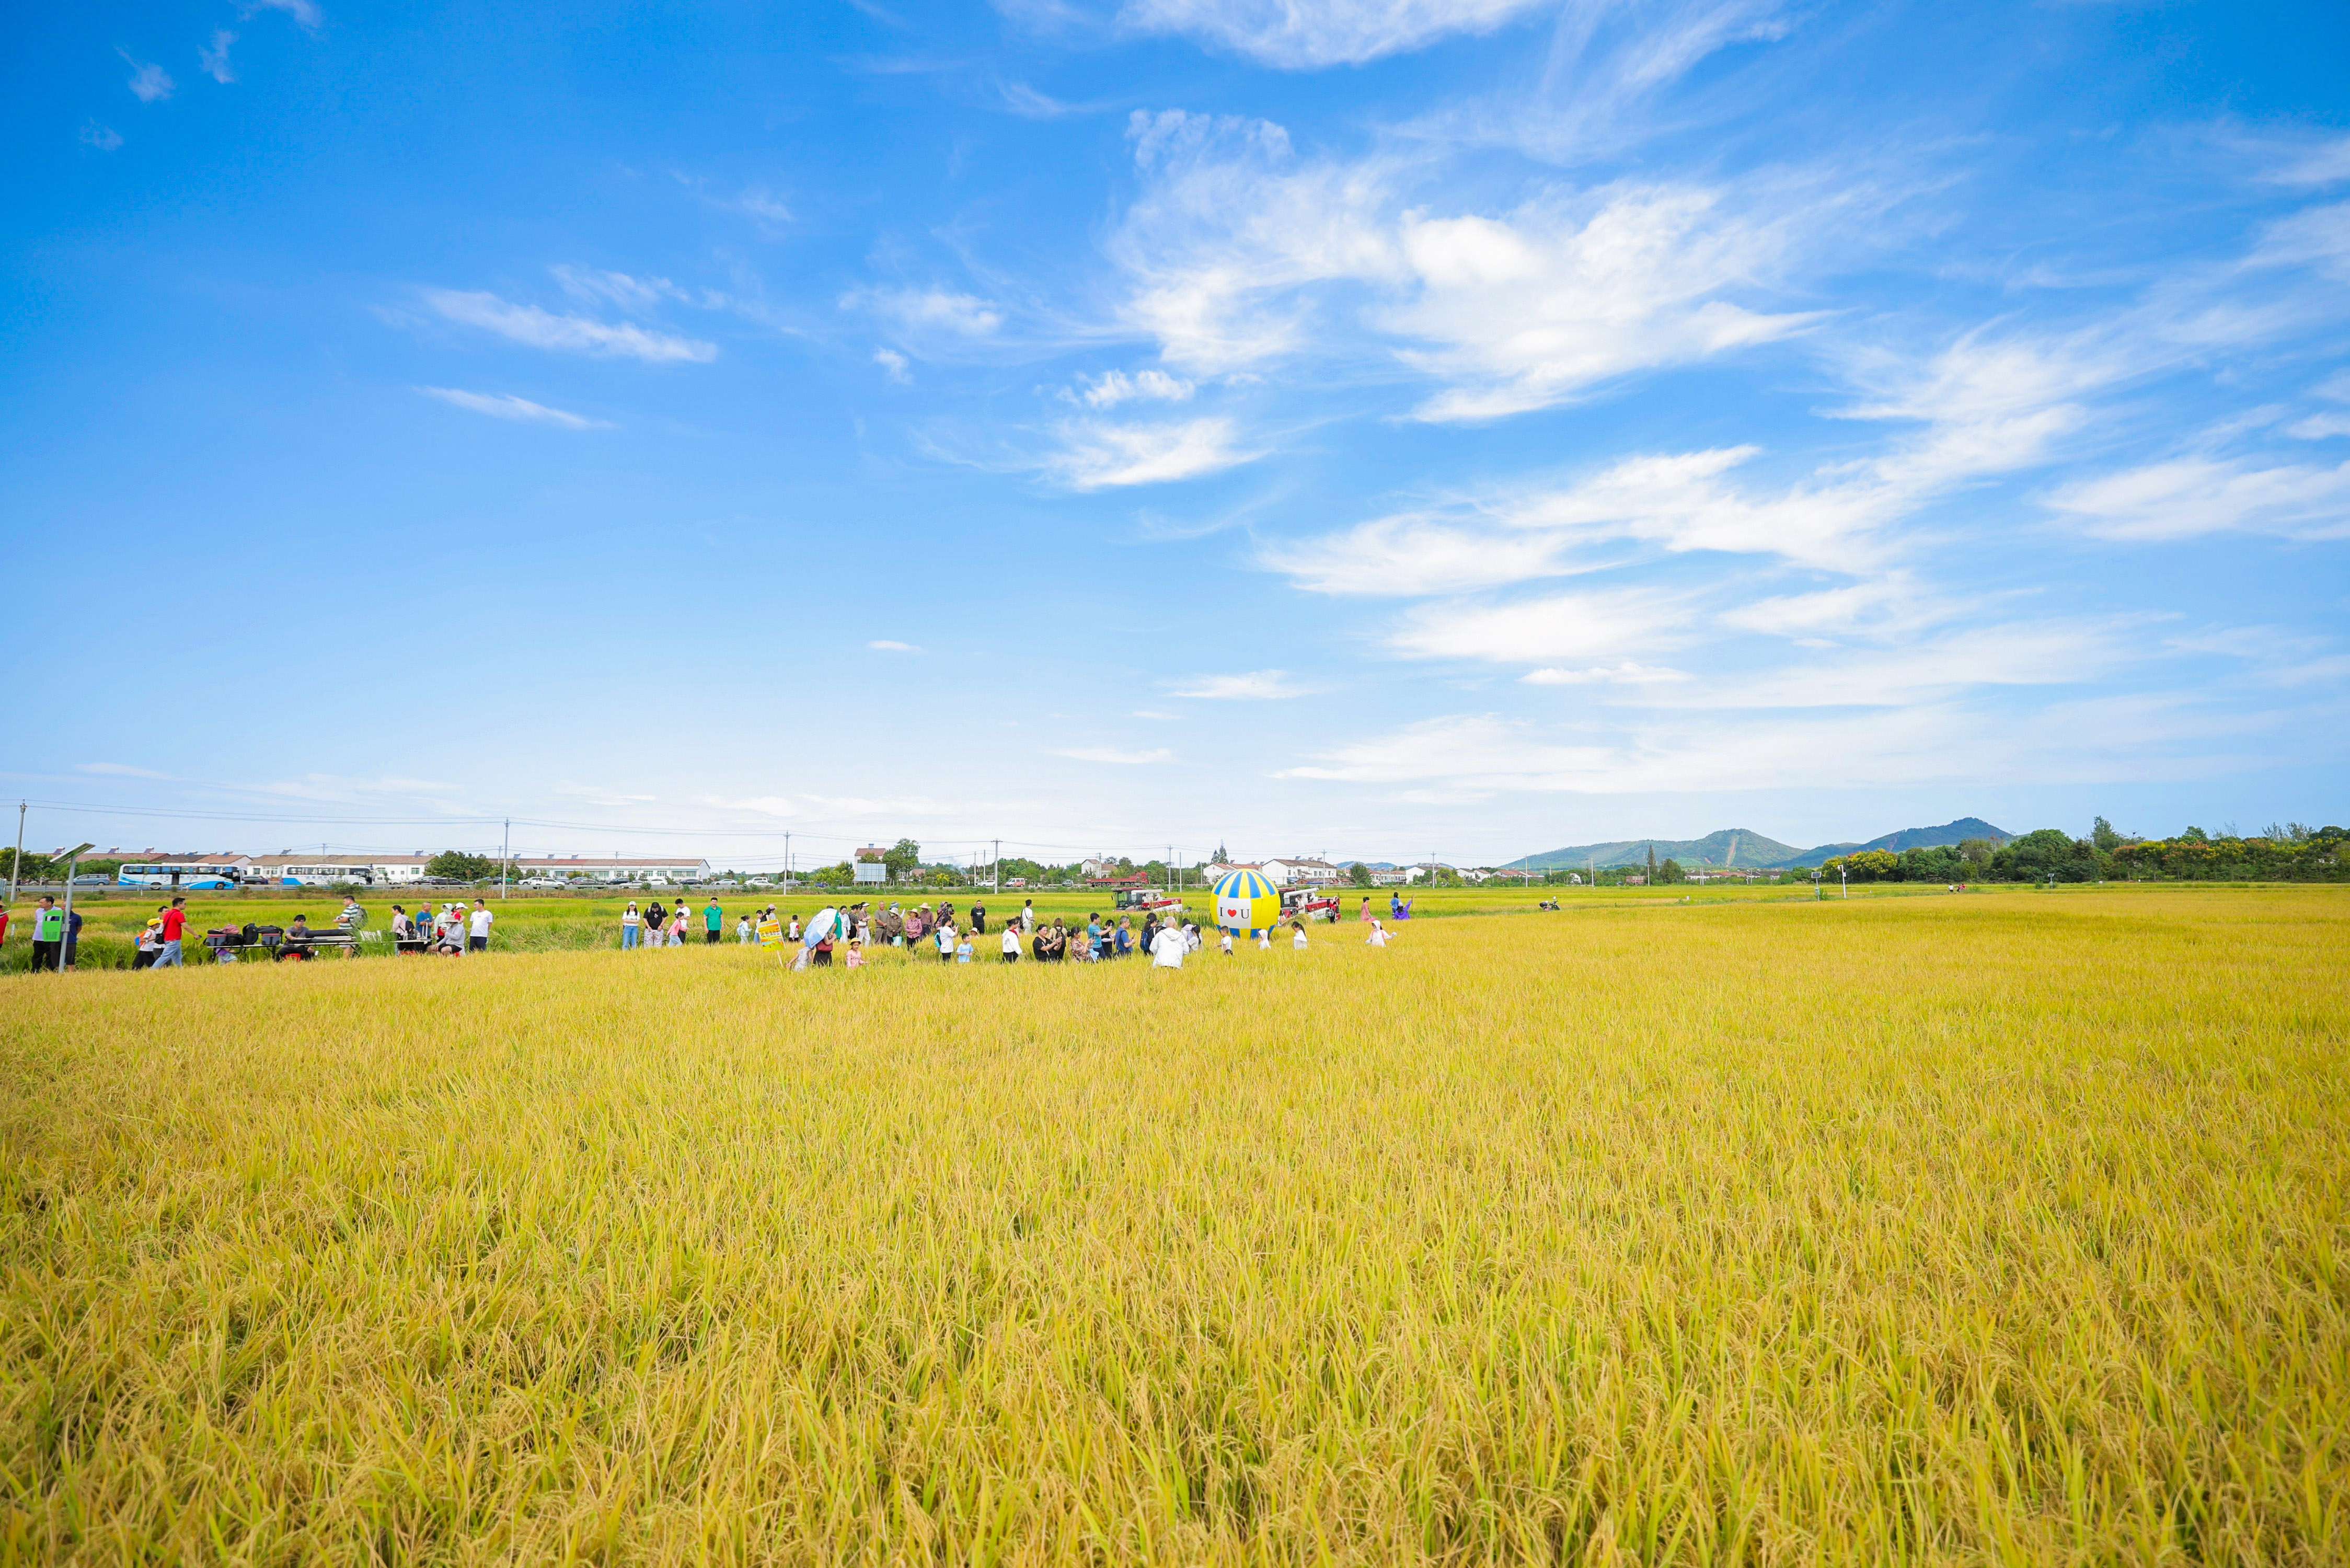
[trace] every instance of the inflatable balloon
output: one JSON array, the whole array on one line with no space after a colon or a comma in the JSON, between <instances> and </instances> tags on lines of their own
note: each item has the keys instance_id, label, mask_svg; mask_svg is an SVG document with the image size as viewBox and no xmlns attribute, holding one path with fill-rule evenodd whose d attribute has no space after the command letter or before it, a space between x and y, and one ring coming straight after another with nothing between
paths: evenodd
<instances>
[{"instance_id":1,"label":"inflatable balloon","mask_svg":"<svg viewBox=\"0 0 2350 1568\"><path fill-rule=\"evenodd\" d=\"M1214 887L1214 919L1217 926L1238 932L1274 929L1281 920L1281 900L1278 888L1268 879L1253 870L1237 870L1225 875Z\"/></svg>"}]
</instances>

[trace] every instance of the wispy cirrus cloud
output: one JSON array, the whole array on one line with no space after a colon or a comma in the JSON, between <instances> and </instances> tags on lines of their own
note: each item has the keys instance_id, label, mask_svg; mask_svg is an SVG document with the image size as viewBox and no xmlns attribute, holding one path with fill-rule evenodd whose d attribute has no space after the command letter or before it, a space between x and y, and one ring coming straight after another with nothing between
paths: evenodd
<instances>
[{"instance_id":1,"label":"wispy cirrus cloud","mask_svg":"<svg viewBox=\"0 0 2350 1568\"><path fill-rule=\"evenodd\" d=\"M2188 457L2156 462L2064 484L2047 495L2047 504L2059 516L2087 533L2116 540L2167 541L2223 532L2262 533L2300 539L2350 539L2350 462L2335 466L2286 463L2264 465L2250 458Z\"/></svg>"},{"instance_id":2,"label":"wispy cirrus cloud","mask_svg":"<svg viewBox=\"0 0 2350 1568\"><path fill-rule=\"evenodd\" d=\"M462 409L510 421L548 424L577 430L613 428L608 421L591 419L509 394L498 394L448 388L422 386L414 389L421 393Z\"/></svg>"},{"instance_id":3,"label":"wispy cirrus cloud","mask_svg":"<svg viewBox=\"0 0 2350 1568\"><path fill-rule=\"evenodd\" d=\"M230 48L237 35L226 29L215 28L208 44L198 50L200 67L220 85L232 85L236 79L229 57Z\"/></svg>"},{"instance_id":4,"label":"wispy cirrus cloud","mask_svg":"<svg viewBox=\"0 0 2350 1568\"><path fill-rule=\"evenodd\" d=\"M871 649L894 652L917 653L922 650L920 647L904 641L890 639L873 639L866 645Z\"/></svg>"},{"instance_id":5,"label":"wispy cirrus cloud","mask_svg":"<svg viewBox=\"0 0 2350 1568\"><path fill-rule=\"evenodd\" d=\"M1259 701L1284 700L1313 694L1317 688L1294 680L1284 670L1274 669L1237 674L1199 675L1167 683L1172 696L1219 701Z\"/></svg>"},{"instance_id":6,"label":"wispy cirrus cloud","mask_svg":"<svg viewBox=\"0 0 2350 1568\"><path fill-rule=\"evenodd\" d=\"M1112 747L1079 747L1056 749L1050 754L1080 761L1116 765L1141 765L1170 761L1175 755L1170 749L1130 750Z\"/></svg>"},{"instance_id":7,"label":"wispy cirrus cloud","mask_svg":"<svg viewBox=\"0 0 2350 1568\"><path fill-rule=\"evenodd\" d=\"M1003 311L993 301L946 287L859 288L842 295L839 303L841 309L870 312L906 334L918 337L942 337L972 339L993 337L1003 325Z\"/></svg>"},{"instance_id":8,"label":"wispy cirrus cloud","mask_svg":"<svg viewBox=\"0 0 2350 1568\"><path fill-rule=\"evenodd\" d=\"M265 11L273 10L285 13L307 31L315 33L322 27L324 18L320 7L312 0L248 0L240 9L243 16L250 17Z\"/></svg>"},{"instance_id":9,"label":"wispy cirrus cloud","mask_svg":"<svg viewBox=\"0 0 2350 1568\"><path fill-rule=\"evenodd\" d=\"M422 295L425 304L443 317L535 348L610 358L632 358L650 363L702 363L716 358L716 345L628 322L613 323L577 315L559 315L535 306L515 304L489 292L428 289Z\"/></svg>"},{"instance_id":10,"label":"wispy cirrus cloud","mask_svg":"<svg viewBox=\"0 0 2350 1568\"><path fill-rule=\"evenodd\" d=\"M173 79L162 67L157 64L139 61L126 50L118 48L117 52L126 63L131 66L133 73L127 85L133 95L144 104L168 99L176 87Z\"/></svg>"},{"instance_id":11,"label":"wispy cirrus cloud","mask_svg":"<svg viewBox=\"0 0 2350 1568\"><path fill-rule=\"evenodd\" d=\"M175 775L122 763L107 762L75 763L75 771L96 775L126 777L161 781L172 780Z\"/></svg>"},{"instance_id":12,"label":"wispy cirrus cloud","mask_svg":"<svg viewBox=\"0 0 2350 1568\"><path fill-rule=\"evenodd\" d=\"M1082 491L1173 482L1203 476L1255 460L1260 453L1242 446L1235 421L1224 416L1209 416L1182 421L1124 424L1100 421L1072 421L1056 428L1062 447L1044 460L1044 472L1071 489Z\"/></svg>"},{"instance_id":13,"label":"wispy cirrus cloud","mask_svg":"<svg viewBox=\"0 0 2350 1568\"><path fill-rule=\"evenodd\" d=\"M1418 49L1447 36L1484 34L1529 13L1549 8L1556 0L1128 0L1118 13L1118 21L1132 31L1183 35L1268 66L1289 69L1315 69L1336 65L1357 64Z\"/></svg>"},{"instance_id":14,"label":"wispy cirrus cloud","mask_svg":"<svg viewBox=\"0 0 2350 1568\"><path fill-rule=\"evenodd\" d=\"M1169 363L1209 374L1370 344L1440 384L1415 412L1432 422L1491 420L1554 405L1639 370L1698 362L1790 337L1815 322L1816 313L1761 310L1737 297L1777 286L1804 235L1815 244L1821 220L1797 221L1816 201L1803 192L1771 192L1776 206L1733 199L1729 191L1686 183L1624 181L1586 191L1544 182L1516 205L1495 211L1451 210L1435 183L1445 164L1435 154L1380 152L1355 160L1297 157L1284 129L1268 121L1136 110L1128 125L1144 191L1109 239L1109 253L1127 278L1126 323L1155 337Z\"/></svg>"}]
</instances>

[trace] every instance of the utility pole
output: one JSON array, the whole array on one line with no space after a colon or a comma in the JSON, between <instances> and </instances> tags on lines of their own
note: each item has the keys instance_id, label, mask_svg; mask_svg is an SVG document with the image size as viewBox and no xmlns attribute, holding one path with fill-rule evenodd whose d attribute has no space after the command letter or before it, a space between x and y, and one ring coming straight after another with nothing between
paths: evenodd
<instances>
[{"instance_id":1,"label":"utility pole","mask_svg":"<svg viewBox=\"0 0 2350 1568\"><path fill-rule=\"evenodd\" d=\"M790 844L792 835L787 831L785 836L786 840L786 865L785 869L784 885L786 893L791 889L793 883L792 862Z\"/></svg>"},{"instance_id":2,"label":"utility pole","mask_svg":"<svg viewBox=\"0 0 2350 1568\"><path fill-rule=\"evenodd\" d=\"M87 842L66 852L65 896L63 909L64 926L58 958L58 972L72 967L78 946L73 932L73 904L75 870L80 857L94 846Z\"/></svg>"},{"instance_id":3,"label":"utility pole","mask_svg":"<svg viewBox=\"0 0 2350 1568\"><path fill-rule=\"evenodd\" d=\"M1001 892L1001 838L993 841L992 878L993 891L999 896Z\"/></svg>"},{"instance_id":4,"label":"utility pole","mask_svg":"<svg viewBox=\"0 0 2350 1568\"><path fill-rule=\"evenodd\" d=\"M20 816L15 860L12 864L9 901L12 906L17 899L20 883L23 849L25 820L27 803L20 799Z\"/></svg>"},{"instance_id":5,"label":"utility pole","mask_svg":"<svg viewBox=\"0 0 2350 1568\"><path fill-rule=\"evenodd\" d=\"M508 898L508 887L510 872L510 863L511 818L505 818L504 822L501 861L501 901Z\"/></svg>"}]
</instances>

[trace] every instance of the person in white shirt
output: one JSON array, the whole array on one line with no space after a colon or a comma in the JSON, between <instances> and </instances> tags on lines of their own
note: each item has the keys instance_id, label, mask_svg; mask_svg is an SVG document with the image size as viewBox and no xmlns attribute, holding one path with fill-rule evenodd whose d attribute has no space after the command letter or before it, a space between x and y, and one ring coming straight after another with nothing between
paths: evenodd
<instances>
[{"instance_id":1,"label":"person in white shirt","mask_svg":"<svg viewBox=\"0 0 2350 1568\"><path fill-rule=\"evenodd\" d=\"M1220 950L1223 956L1234 956L1234 944L1232 931L1229 928L1222 929L1220 939Z\"/></svg>"},{"instance_id":2,"label":"person in white shirt","mask_svg":"<svg viewBox=\"0 0 2350 1568\"><path fill-rule=\"evenodd\" d=\"M950 919L941 922L935 934L935 943L942 962L952 962L957 944L957 929Z\"/></svg>"},{"instance_id":3,"label":"person in white shirt","mask_svg":"<svg viewBox=\"0 0 2350 1568\"><path fill-rule=\"evenodd\" d=\"M486 952L494 915L484 901L471 915L469 950L474 952Z\"/></svg>"},{"instance_id":4,"label":"person in white shirt","mask_svg":"<svg viewBox=\"0 0 2350 1568\"><path fill-rule=\"evenodd\" d=\"M1367 944L1378 949L1383 949L1388 944L1388 934L1381 921L1375 918L1371 922L1371 929L1367 939Z\"/></svg>"},{"instance_id":5,"label":"person in white shirt","mask_svg":"<svg viewBox=\"0 0 2350 1568\"><path fill-rule=\"evenodd\" d=\"M1008 963L1017 962L1021 956L1021 937L1019 925L1015 922L1006 924L1002 936L1002 961Z\"/></svg>"},{"instance_id":6,"label":"person in white shirt","mask_svg":"<svg viewBox=\"0 0 2350 1568\"><path fill-rule=\"evenodd\" d=\"M738 943L750 944L754 939L754 927L748 916L744 915L739 919L736 931Z\"/></svg>"},{"instance_id":7,"label":"person in white shirt","mask_svg":"<svg viewBox=\"0 0 2350 1568\"><path fill-rule=\"evenodd\" d=\"M1033 931L1035 926L1035 916L1032 898L1024 902L1022 923L1024 930Z\"/></svg>"},{"instance_id":8,"label":"person in white shirt","mask_svg":"<svg viewBox=\"0 0 2350 1568\"><path fill-rule=\"evenodd\" d=\"M628 904L621 917L621 946L624 950L638 947L642 918L634 901Z\"/></svg>"},{"instance_id":9,"label":"person in white shirt","mask_svg":"<svg viewBox=\"0 0 2350 1568\"><path fill-rule=\"evenodd\" d=\"M1154 937L1151 947L1152 966L1180 970L1191 943L1181 929L1170 923L1161 928Z\"/></svg>"},{"instance_id":10,"label":"person in white shirt","mask_svg":"<svg viewBox=\"0 0 2350 1568\"><path fill-rule=\"evenodd\" d=\"M1301 919L1294 924L1293 950L1303 950L1310 945L1304 923Z\"/></svg>"}]
</instances>

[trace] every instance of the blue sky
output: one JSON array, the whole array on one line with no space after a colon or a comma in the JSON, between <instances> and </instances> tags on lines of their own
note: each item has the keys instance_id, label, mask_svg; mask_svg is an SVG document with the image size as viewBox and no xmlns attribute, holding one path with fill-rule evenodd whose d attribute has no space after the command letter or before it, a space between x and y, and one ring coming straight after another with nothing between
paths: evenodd
<instances>
[{"instance_id":1,"label":"blue sky","mask_svg":"<svg viewBox=\"0 0 2350 1568\"><path fill-rule=\"evenodd\" d=\"M217 846L494 845L482 816L523 816L522 849L593 853L695 845L744 865L910 834L941 850L1210 848L1484 862L1582 840L1748 826L1800 846L1977 813L2012 829L2341 820L2350 649L2350 14L2338 5L1590 4L1504 0L1168 0L493 7L197 0L38 10L8 70L0 496L22 611L5 782L38 805L30 840Z\"/></svg>"}]
</instances>

